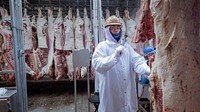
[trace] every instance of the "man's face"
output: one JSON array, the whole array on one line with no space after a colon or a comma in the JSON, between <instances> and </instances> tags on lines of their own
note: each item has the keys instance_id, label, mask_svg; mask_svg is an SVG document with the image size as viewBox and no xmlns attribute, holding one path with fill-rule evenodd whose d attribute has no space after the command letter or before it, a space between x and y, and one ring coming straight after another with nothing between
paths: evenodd
<instances>
[{"instance_id":1,"label":"man's face","mask_svg":"<svg viewBox=\"0 0 200 112\"><path fill-rule=\"evenodd\" d=\"M155 57L155 53L151 53L146 55L147 56L149 61L152 62L153 62Z\"/></svg>"},{"instance_id":2,"label":"man's face","mask_svg":"<svg viewBox=\"0 0 200 112\"><path fill-rule=\"evenodd\" d=\"M111 25L110 28L110 32L113 34L118 34L120 32L121 28L121 26L117 25Z\"/></svg>"}]
</instances>

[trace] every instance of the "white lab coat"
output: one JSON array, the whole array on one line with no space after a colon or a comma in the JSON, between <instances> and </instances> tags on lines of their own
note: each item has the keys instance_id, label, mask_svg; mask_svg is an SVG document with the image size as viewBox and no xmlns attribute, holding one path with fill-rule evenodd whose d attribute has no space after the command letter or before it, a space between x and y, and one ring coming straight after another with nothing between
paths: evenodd
<instances>
[{"instance_id":1,"label":"white lab coat","mask_svg":"<svg viewBox=\"0 0 200 112\"><path fill-rule=\"evenodd\" d=\"M108 40L107 40L98 44L94 52L92 59L92 63L97 73L98 71L99 89L100 103L98 112L136 112L138 108L136 85L135 72L142 74L148 73L149 74L150 73L150 69L149 67L144 60L144 58L135 52L129 44L125 43L124 48L125 46L125 51L121 56L120 58L116 58L114 54L115 50L121 44L118 44L112 41Z\"/></svg>"}]
</instances>

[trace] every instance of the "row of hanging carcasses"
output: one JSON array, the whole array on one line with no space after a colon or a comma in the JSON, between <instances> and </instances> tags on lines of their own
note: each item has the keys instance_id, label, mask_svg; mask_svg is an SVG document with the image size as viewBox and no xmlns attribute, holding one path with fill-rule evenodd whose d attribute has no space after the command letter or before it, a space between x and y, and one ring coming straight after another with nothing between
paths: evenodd
<instances>
[{"instance_id":1,"label":"row of hanging carcasses","mask_svg":"<svg viewBox=\"0 0 200 112\"><path fill-rule=\"evenodd\" d=\"M24 36L25 62L26 62L26 71L32 79L36 79L36 80L40 79L45 76L49 76L53 79L59 80L63 77L73 79L72 55L70 55L73 49L81 49L90 47L91 37L90 26L90 21L87 15L87 11L88 10L84 9L84 19L80 18L79 14L79 10L77 8L77 14L75 19L73 21L72 15L72 11L70 8L67 15L63 20L62 14L62 10L60 7L57 18L54 18L52 14L53 12L48 8L48 18L42 15L41 9L39 7L38 12L37 20L33 15L31 19L27 14L27 10L24 8L24 14L22 20L23 24ZM1 70L14 70L14 59L12 41L12 36L10 16L8 15L7 10L1 7L0 9L2 18L0 27L1 47L0 45L1 55ZM14 81L15 77L14 74L2 74L0 78L1 80ZM82 66L82 72L79 67L78 72L78 79L80 76L85 77L86 73L86 68ZM88 41L82 41L86 39Z\"/></svg>"},{"instance_id":2,"label":"row of hanging carcasses","mask_svg":"<svg viewBox=\"0 0 200 112\"><path fill-rule=\"evenodd\" d=\"M68 10L68 15L63 18L62 10L63 9L59 8L57 17L55 19L53 16L53 11L50 9L48 9L48 14L47 18L43 16L40 7L38 10L38 14L37 18L34 16L30 17L27 13L27 9L24 9L23 17L24 41L26 69L27 74L29 74L30 78L37 80L45 77L43 76L58 80L64 78L69 78L71 81L73 78L73 71L71 50L76 49L82 49L84 48L89 49L91 45L91 22L88 16L86 8L84 8L84 15L81 19L78 8L76 11L77 12L76 16L72 16L72 10L70 7ZM0 28L1 40L2 42L0 47L1 51L1 70L14 70L14 63L12 41L12 35L11 28L10 17L7 12L7 10L1 7L1 12L2 18ZM123 19L119 16L119 12L116 8L116 16L119 17L122 24L122 34L128 36L127 41L133 48L137 48L133 40L134 35L136 27L136 22L130 18L128 10L125 10ZM82 67L77 69L78 78L85 77L87 71L85 67ZM14 81L14 74L6 75L1 75L1 80ZM105 21L110 15L109 9L106 9L106 18L102 17L103 25ZM103 29L103 36L105 39L105 34Z\"/></svg>"}]
</instances>

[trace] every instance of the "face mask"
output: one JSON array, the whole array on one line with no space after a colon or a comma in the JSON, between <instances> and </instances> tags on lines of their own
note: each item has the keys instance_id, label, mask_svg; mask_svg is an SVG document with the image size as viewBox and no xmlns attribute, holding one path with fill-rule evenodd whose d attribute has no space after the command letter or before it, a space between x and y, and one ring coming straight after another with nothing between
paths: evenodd
<instances>
[{"instance_id":1,"label":"face mask","mask_svg":"<svg viewBox=\"0 0 200 112\"><path fill-rule=\"evenodd\" d=\"M120 39L121 35L120 33L116 34L111 33L111 35L115 38L113 39L117 40L117 43Z\"/></svg>"}]
</instances>

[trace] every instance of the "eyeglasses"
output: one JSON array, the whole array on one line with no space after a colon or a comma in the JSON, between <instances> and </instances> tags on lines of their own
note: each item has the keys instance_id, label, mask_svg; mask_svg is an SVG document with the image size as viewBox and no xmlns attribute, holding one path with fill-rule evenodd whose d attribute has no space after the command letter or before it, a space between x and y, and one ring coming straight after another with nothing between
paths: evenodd
<instances>
[{"instance_id":1,"label":"eyeglasses","mask_svg":"<svg viewBox=\"0 0 200 112\"><path fill-rule=\"evenodd\" d=\"M113 29L120 29L122 27L118 25L111 25L110 28Z\"/></svg>"}]
</instances>

